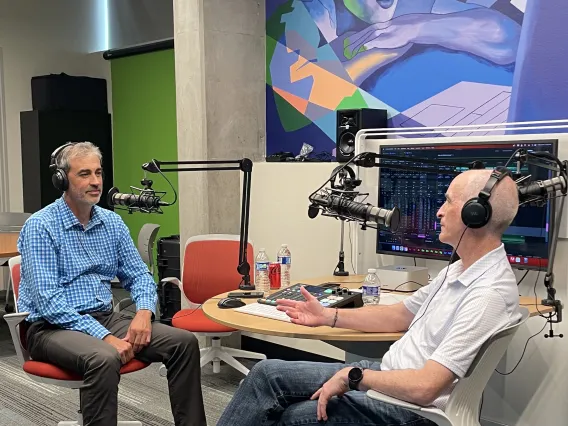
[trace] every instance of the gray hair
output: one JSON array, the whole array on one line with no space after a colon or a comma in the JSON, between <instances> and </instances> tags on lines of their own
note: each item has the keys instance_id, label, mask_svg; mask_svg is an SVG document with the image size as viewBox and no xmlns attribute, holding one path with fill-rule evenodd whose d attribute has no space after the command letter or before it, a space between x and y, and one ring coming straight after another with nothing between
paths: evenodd
<instances>
[{"instance_id":1,"label":"gray hair","mask_svg":"<svg viewBox=\"0 0 568 426\"><path fill-rule=\"evenodd\" d=\"M487 227L488 231L501 235L503 234L514 219L517 213L519 203L517 187L515 183L510 177L506 177L493 188L489 201L492 208L492 215ZM469 199L478 196L479 192L483 189L493 170L473 170L467 171L461 174L462 186L460 193L462 200L464 203Z\"/></svg>"},{"instance_id":2,"label":"gray hair","mask_svg":"<svg viewBox=\"0 0 568 426\"><path fill-rule=\"evenodd\" d=\"M78 142L63 149L58 155L55 162L57 167L68 173L70 168L70 161L75 158L88 156L88 155L92 154L96 155L99 159L102 166L102 154L100 150L97 146L90 142Z\"/></svg>"}]
</instances>

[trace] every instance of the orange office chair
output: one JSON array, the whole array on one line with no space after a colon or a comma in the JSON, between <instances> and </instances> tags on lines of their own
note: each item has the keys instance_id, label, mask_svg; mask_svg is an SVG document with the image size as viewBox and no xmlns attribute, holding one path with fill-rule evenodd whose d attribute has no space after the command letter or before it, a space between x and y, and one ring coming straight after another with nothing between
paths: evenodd
<instances>
[{"instance_id":1,"label":"orange office chair","mask_svg":"<svg viewBox=\"0 0 568 426\"><path fill-rule=\"evenodd\" d=\"M237 361L235 357L249 358L262 360L267 358L264 354L257 353L221 346L221 337L228 336L238 330L217 323L207 318L200 307L207 300L222 293L238 289L241 278L236 269L239 250L239 236L220 234L194 236L185 243L184 258L181 283L177 278L164 278L168 281L178 285L189 301L191 306L176 313L172 319L172 326L190 331L197 335L212 337L212 346L200 350L200 363L201 367L213 361L213 373L220 373L220 362L223 361L247 376L249 370L244 365ZM253 247L249 240L247 247L247 253L254 254ZM165 375L165 367L161 366L159 375Z\"/></svg>"},{"instance_id":2,"label":"orange office chair","mask_svg":"<svg viewBox=\"0 0 568 426\"><path fill-rule=\"evenodd\" d=\"M6 314L4 317L8 324L18 359L21 364L23 369L31 379L38 382L53 385L74 389L80 389L83 385L82 377L51 364L32 360L26 348L25 335L24 329L20 329L20 324L30 314L26 312L22 313L17 312L17 300L19 289L21 256L10 258L9 263L10 275L14 296L14 305L16 308L16 313L10 314ZM140 370L145 368L149 365L138 360L134 359L121 367L120 373L125 374ZM62 421L57 424L60 426L83 426L83 421L81 412L79 408L77 421ZM117 426L142 426L142 423L138 421L119 421Z\"/></svg>"}]
</instances>

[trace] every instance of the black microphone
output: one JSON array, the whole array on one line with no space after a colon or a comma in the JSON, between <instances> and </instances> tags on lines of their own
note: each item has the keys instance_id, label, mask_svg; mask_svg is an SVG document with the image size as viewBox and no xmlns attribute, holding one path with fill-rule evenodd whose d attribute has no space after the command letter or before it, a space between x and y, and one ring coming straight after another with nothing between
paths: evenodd
<instances>
[{"instance_id":1,"label":"black microphone","mask_svg":"<svg viewBox=\"0 0 568 426\"><path fill-rule=\"evenodd\" d=\"M394 232L398 229L400 218L400 210L396 207L391 210L374 206L370 204L366 204L354 201L341 196L335 195L316 194L311 197L312 205L310 206L308 214L311 219L317 215L316 206L321 206L341 217L349 218L350 217L366 222L371 222L388 227Z\"/></svg>"},{"instance_id":2,"label":"black microphone","mask_svg":"<svg viewBox=\"0 0 568 426\"><path fill-rule=\"evenodd\" d=\"M545 198L550 195L555 195L553 194L560 190L562 194L565 194L567 190L567 182L564 176L558 176L550 179L532 182L525 186L518 187L519 201L521 202L526 201L535 197L543 197Z\"/></svg>"},{"instance_id":3,"label":"black microphone","mask_svg":"<svg viewBox=\"0 0 568 426\"><path fill-rule=\"evenodd\" d=\"M117 205L124 206L130 209L141 209L150 212L159 211L160 206L169 206L169 203L161 201L160 197L155 195L153 191L140 194L140 195L120 193L117 187L112 187L109 191L107 197L107 202L109 206L113 206Z\"/></svg>"}]
</instances>

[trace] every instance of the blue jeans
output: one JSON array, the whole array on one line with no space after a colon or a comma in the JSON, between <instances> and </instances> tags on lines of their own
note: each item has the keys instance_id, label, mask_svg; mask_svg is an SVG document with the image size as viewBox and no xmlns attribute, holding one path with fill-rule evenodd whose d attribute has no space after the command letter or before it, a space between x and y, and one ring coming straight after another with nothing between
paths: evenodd
<instances>
[{"instance_id":1,"label":"blue jeans","mask_svg":"<svg viewBox=\"0 0 568 426\"><path fill-rule=\"evenodd\" d=\"M328 380L337 372L347 366L342 363L293 362L277 360L265 360L256 364L238 388L232 400L227 407L217 425L247 426L276 425L298 425L325 423L317 421L317 400L310 401L310 397ZM328 420L325 425L344 425L348 424L390 426L436 426L434 423L407 410L377 401L366 396L366 392L356 391L349 391L341 398L333 397L327 405ZM367 361L352 363L366 369L380 370L380 364Z\"/></svg>"}]
</instances>

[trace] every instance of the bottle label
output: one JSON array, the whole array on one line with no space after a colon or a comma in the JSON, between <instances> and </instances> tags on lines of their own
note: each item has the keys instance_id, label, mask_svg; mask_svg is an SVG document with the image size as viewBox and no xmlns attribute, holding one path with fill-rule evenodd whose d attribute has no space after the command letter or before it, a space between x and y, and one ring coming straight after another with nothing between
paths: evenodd
<instances>
[{"instance_id":1,"label":"bottle label","mask_svg":"<svg viewBox=\"0 0 568 426\"><path fill-rule=\"evenodd\" d=\"M256 270L259 271L264 271L268 272L269 266L269 262L256 262Z\"/></svg>"},{"instance_id":2,"label":"bottle label","mask_svg":"<svg viewBox=\"0 0 568 426\"><path fill-rule=\"evenodd\" d=\"M291 257L289 256L278 256L278 263L285 265L290 265L291 263Z\"/></svg>"},{"instance_id":3,"label":"bottle label","mask_svg":"<svg viewBox=\"0 0 568 426\"><path fill-rule=\"evenodd\" d=\"M373 296L378 297L379 295L379 287L375 285L370 286L363 284L362 288L363 292L363 296Z\"/></svg>"}]
</instances>

